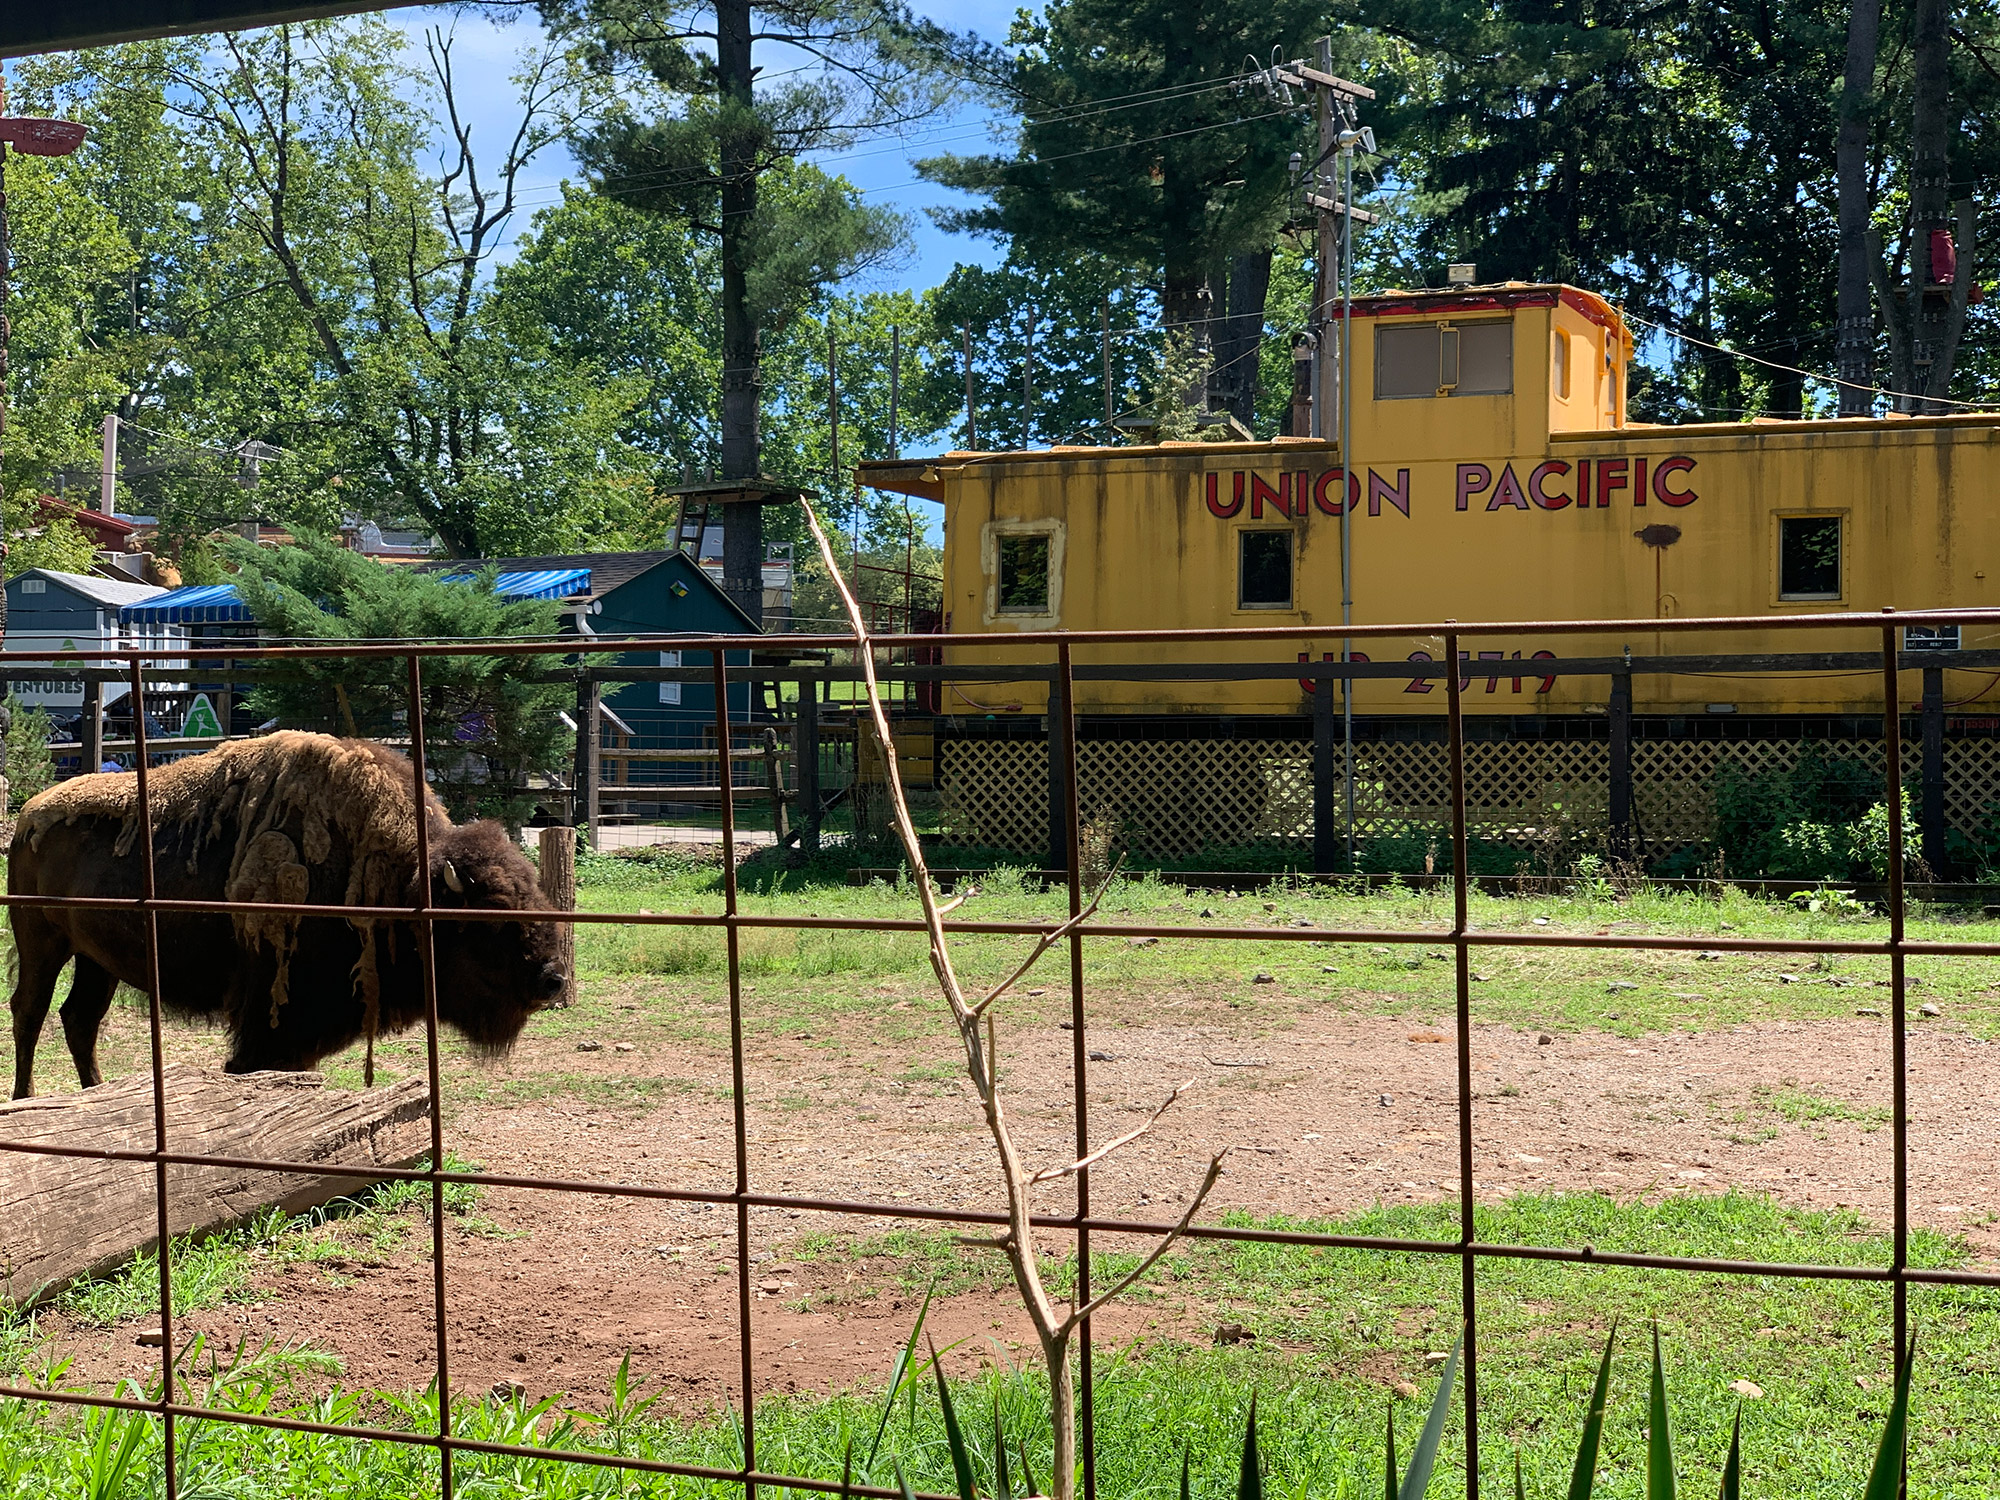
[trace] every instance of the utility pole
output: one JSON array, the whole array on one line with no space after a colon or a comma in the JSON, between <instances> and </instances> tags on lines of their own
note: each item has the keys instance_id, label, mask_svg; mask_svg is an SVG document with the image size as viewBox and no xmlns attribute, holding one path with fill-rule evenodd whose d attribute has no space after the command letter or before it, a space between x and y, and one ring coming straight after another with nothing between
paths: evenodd
<instances>
[{"instance_id":1,"label":"utility pole","mask_svg":"<svg viewBox=\"0 0 2000 1500\"><path fill-rule=\"evenodd\" d=\"M118 446L118 432L120 420L117 411L106 413L102 423L101 438L102 455L98 510L108 515L115 513L115 488Z\"/></svg>"},{"instance_id":2,"label":"utility pole","mask_svg":"<svg viewBox=\"0 0 2000 1500\"><path fill-rule=\"evenodd\" d=\"M1108 429L1115 418L1113 378L1112 371L1109 298L1101 299L1101 338L1104 392L1105 422Z\"/></svg>"},{"instance_id":3,"label":"utility pole","mask_svg":"<svg viewBox=\"0 0 2000 1500\"><path fill-rule=\"evenodd\" d=\"M900 458L899 443L900 330L899 326L892 325L891 336L888 456L893 460Z\"/></svg>"},{"instance_id":4,"label":"utility pole","mask_svg":"<svg viewBox=\"0 0 2000 1500\"><path fill-rule=\"evenodd\" d=\"M1342 481L1339 521L1342 627L1353 625L1352 506L1358 490L1352 449L1351 392L1353 375L1352 310L1353 230L1356 222L1373 223L1376 217L1352 206L1352 163L1355 149L1374 150L1373 131L1358 127L1356 104L1376 98L1372 90L1333 75L1330 36L1315 43L1314 65L1284 64L1270 70L1275 81L1313 90L1319 150L1307 180L1307 202L1316 212L1316 272L1312 326L1315 335L1311 389L1310 436L1337 439ZM1353 680L1343 676L1343 776L1348 866L1353 869L1355 854L1354 813ZM1343 631L1341 663L1351 662L1352 637ZM1333 340L1336 299L1338 303L1338 353Z\"/></svg>"},{"instance_id":5,"label":"utility pole","mask_svg":"<svg viewBox=\"0 0 2000 1500\"><path fill-rule=\"evenodd\" d=\"M1026 309L1024 362L1023 367L1023 449L1031 448L1033 439L1034 401L1033 369L1036 316L1034 305L1030 302Z\"/></svg>"},{"instance_id":6,"label":"utility pole","mask_svg":"<svg viewBox=\"0 0 2000 1500\"><path fill-rule=\"evenodd\" d=\"M974 396L974 378L971 337L969 323L962 324L966 419L967 427L967 450L977 450L977 435Z\"/></svg>"}]
</instances>

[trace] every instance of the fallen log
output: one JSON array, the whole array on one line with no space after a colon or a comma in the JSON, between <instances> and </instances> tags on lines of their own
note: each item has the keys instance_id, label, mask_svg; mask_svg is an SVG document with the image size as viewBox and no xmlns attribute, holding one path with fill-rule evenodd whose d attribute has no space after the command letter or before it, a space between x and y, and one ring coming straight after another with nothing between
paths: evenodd
<instances>
[{"instance_id":1,"label":"fallen log","mask_svg":"<svg viewBox=\"0 0 2000 1500\"><path fill-rule=\"evenodd\" d=\"M415 1078L359 1093L327 1088L319 1073L234 1074L178 1064L165 1070L167 1143L169 1152L355 1167L337 1177L170 1163L167 1168L169 1230L174 1236L217 1233L274 1206L291 1215L381 1181L379 1168L409 1166L429 1149L428 1085ZM77 1093L0 1104L0 1299L26 1308L76 1281L105 1273L158 1243L153 1163L79 1155L52 1156L7 1147L41 1145L86 1152L151 1151L155 1143L152 1080L144 1073Z\"/></svg>"}]
</instances>

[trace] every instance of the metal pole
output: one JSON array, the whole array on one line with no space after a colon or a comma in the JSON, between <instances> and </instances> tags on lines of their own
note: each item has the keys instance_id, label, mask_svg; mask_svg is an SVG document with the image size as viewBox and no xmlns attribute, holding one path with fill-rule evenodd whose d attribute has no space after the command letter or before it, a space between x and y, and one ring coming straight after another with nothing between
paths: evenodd
<instances>
[{"instance_id":1,"label":"metal pole","mask_svg":"<svg viewBox=\"0 0 2000 1500\"><path fill-rule=\"evenodd\" d=\"M1353 624L1351 513L1357 491L1351 432L1351 389L1353 372L1352 305L1353 217L1352 208L1352 145L1344 143L1341 149L1341 245L1339 259L1342 305L1339 393L1339 442L1344 492L1340 515L1342 625ZM1343 677L1344 789L1349 871L1355 866L1353 677ZM1331 72L1332 63L1330 38L1322 38L1317 48L1322 71ZM1351 637L1343 637L1342 664L1351 662Z\"/></svg>"},{"instance_id":2,"label":"metal pole","mask_svg":"<svg viewBox=\"0 0 2000 1500\"><path fill-rule=\"evenodd\" d=\"M1115 418L1109 309L1109 297L1101 299L1101 343L1104 385L1105 422L1108 428Z\"/></svg>"},{"instance_id":3,"label":"metal pole","mask_svg":"<svg viewBox=\"0 0 2000 1500\"><path fill-rule=\"evenodd\" d=\"M1036 320L1034 307L1031 302L1026 309L1025 346L1023 369L1023 430L1022 445L1024 449L1031 447L1033 438L1034 404L1033 369L1035 324Z\"/></svg>"},{"instance_id":4,"label":"metal pole","mask_svg":"<svg viewBox=\"0 0 2000 1500\"><path fill-rule=\"evenodd\" d=\"M969 323L962 324L967 438L967 450L977 450L977 435L974 396L974 380L971 337Z\"/></svg>"},{"instance_id":5,"label":"metal pole","mask_svg":"<svg viewBox=\"0 0 2000 1500\"><path fill-rule=\"evenodd\" d=\"M889 423L888 447L890 459L900 458L899 443L900 332L899 326L892 325L891 334Z\"/></svg>"}]
</instances>

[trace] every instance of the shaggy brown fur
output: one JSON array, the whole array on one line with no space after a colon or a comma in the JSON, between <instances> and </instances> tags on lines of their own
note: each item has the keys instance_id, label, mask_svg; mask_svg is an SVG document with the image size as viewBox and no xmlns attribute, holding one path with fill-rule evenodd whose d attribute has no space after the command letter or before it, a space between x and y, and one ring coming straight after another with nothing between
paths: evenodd
<instances>
[{"instance_id":1,"label":"shaggy brown fur","mask_svg":"<svg viewBox=\"0 0 2000 1500\"><path fill-rule=\"evenodd\" d=\"M372 743L289 732L229 745L160 769L150 777L158 893L162 898L357 906L413 905L418 897L412 767L403 757ZM379 919L240 913L159 917L161 994L171 1013L220 1018L232 1033L231 1071L306 1067L361 1037L409 1026L423 1016L421 953L410 924ZM83 1084L97 1083L96 1035L116 981L145 987L146 927L137 916L100 910L12 906L9 910L21 966L12 1005L16 1047L15 1097L31 1094L34 1048L60 969L73 955L77 971L61 1018ZM78 777L39 795L23 809L8 872L13 894L135 896L142 894L135 775L105 774ZM546 923L438 923L435 944L440 1015L486 1051L510 1046L530 1014L562 989L553 928ZM497 824L452 825L434 796L426 796L434 903L546 911L532 866Z\"/></svg>"}]
</instances>

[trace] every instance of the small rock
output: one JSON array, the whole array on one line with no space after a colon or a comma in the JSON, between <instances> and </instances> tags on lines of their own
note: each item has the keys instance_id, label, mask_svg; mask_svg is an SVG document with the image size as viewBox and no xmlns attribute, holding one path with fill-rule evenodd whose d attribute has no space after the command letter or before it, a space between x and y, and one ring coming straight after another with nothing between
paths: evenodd
<instances>
[{"instance_id":1,"label":"small rock","mask_svg":"<svg viewBox=\"0 0 2000 1500\"><path fill-rule=\"evenodd\" d=\"M1277 983L1275 977L1267 972L1260 971L1253 976L1252 983L1261 985Z\"/></svg>"},{"instance_id":2,"label":"small rock","mask_svg":"<svg viewBox=\"0 0 2000 1500\"><path fill-rule=\"evenodd\" d=\"M1621 1019L1620 1013L1616 1012L1605 1012L1605 1018L1609 1020L1616 1021Z\"/></svg>"},{"instance_id":3,"label":"small rock","mask_svg":"<svg viewBox=\"0 0 2000 1500\"><path fill-rule=\"evenodd\" d=\"M1446 1041L1445 1036L1433 1030L1426 1029L1408 1033L1408 1041L1415 1043L1442 1043Z\"/></svg>"},{"instance_id":4,"label":"small rock","mask_svg":"<svg viewBox=\"0 0 2000 1500\"><path fill-rule=\"evenodd\" d=\"M1200 918L1212 918L1214 914L1212 909L1207 907L1202 907L1198 914Z\"/></svg>"},{"instance_id":5,"label":"small rock","mask_svg":"<svg viewBox=\"0 0 2000 1500\"><path fill-rule=\"evenodd\" d=\"M1046 988L1032 988L1026 992L1029 997L1037 997L1044 996L1047 992Z\"/></svg>"},{"instance_id":6,"label":"small rock","mask_svg":"<svg viewBox=\"0 0 2000 1500\"><path fill-rule=\"evenodd\" d=\"M1718 924L1720 930L1729 931L1735 930L1735 924L1724 922Z\"/></svg>"},{"instance_id":7,"label":"small rock","mask_svg":"<svg viewBox=\"0 0 2000 1500\"><path fill-rule=\"evenodd\" d=\"M1739 1379L1730 1383L1727 1388L1742 1397L1753 1400L1761 1399L1764 1394L1763 1389L1755 1383L1745 1379Z\"/></svg>"},{"instance_id":8,"label":"small rock","mask_svg":"<svg viewBox=\"0 0 2000 1500\"><path fill-rule=\"evenodd\" d=\"M1397 1396L1406 1399L1415 1399L1419 1394L1418 1386L1406 1380L1398 1380L1393 1383L1392 1389Z\"/></svg>"},{"instance_id":9,"label":"small rock","mask_svg":"<svg viewBox=\"0 0 2000 1500\"><path fill-rule=\"evenodd\" d=\"M1718 950L1704 950L1695 955L1696 961L1705 962L1721 961L1725 956L1723 952Z\"/></svg>"},{"instance_id":10,"label":"small rock","mask_svg":"<svg viewBox=\"0 0 2000 1500\"><path fill-rule=\"evenodd\" d=\"M1378 1096L1378 1102L1381 1107L1391 1107L1395 1101L1392 1095L1383 1093Z\"/></svg>"},{"instance_id":11,"label":"small rock","mask_svg":"<svg viewBox=\"0 0 2000 1500\"><path fill-rule=\"evenodd\" d=\"M1538 1035L1537 1040L1537 1045L1543 1046L1552 1045L1554 1039L1551 1034L1544 1032Z\"/></svg>"},{"instance_id":12,"label":"small rock","mask_svg":"<svg viewBox=\"0 0 2000 1500\"><path fill-rule=\"evenodd\" d=\"M1112 1062L1116 1060L1115 1055L1105 1051L1092 1050L1087 1053L1088 1060L1102 1062Z\"/></svg>"},{"instance_id":13,"label":"small rock","mask_svg":"<svg viewBox=\"0 0 2000 1500\"><path fill-rule=\"evenodd\" d=\"M1158 945L1159 940L1155 935L1128 939L1128 947L1135 948L1147 948Z\"/></svg>"},{"instance_id":14,"label":"small rock","mask_svg":"<svg viewBox=\"0 0 2000 1500\"><path fill-rule=\"evenodd\" d=\"M602 1050L602 1044L599 1040L587 1039L579 1041L576 1045L576 1050L580 1052L594 1052Z\"/></svg>"},{"instance_id":15,"label":"small rock","mask_svg":"<svg viewBox=\"0 0 2000 1500\"><path fill-rule=\"evenodd\" d=\"M1919 1006L1919 1014L1926 1017L1937 1017L1941 1015L1941 1009L1935 1004L1928 1001Z\"/></svg>"},{"instance_id":16,"label":"small rock","mask_svg":"<svg viewBox=\"0 0 2000 1500\"><path fill-rule=\"evenodd\" d=\"M614 1043L614 1051L621 1053L632 1053L635 1049L635 1044L627 1042Z\"/></svg>"},{"instance_id":17,"label":"small rock","mask_svg":"<svg viewBox=\"0 0 2000 1500\"><path fill-rule=\"evenodd\" d=\"M1449 1357L1446 1352L1438 1351L1425 1353L1424 1359L1427 1366L1432 1366L1444 1364Z\"/></svg>"},{"instance_id":18,"label":"small rock","mask_svg":"<svg viewBox=\"0 0 2000 1500\"><path fill-rule=\"evenodd\" d=\"M1311 918L1302 916L1292 919L1291 925L1296 928L1309 928L1315 925Z\"/></svg>"},{"instance_id":19,"label":"small rock","mask_svg":"<svg viewBox=\"0 0 2000 1500\"><path fill-rule=\"evenodd\" d=\"M1489 982L1489 976L1481 973L1469 973L1470 982Z\"/></svg>"},{"instance_id":20,"label":"small rock","mask_svg":"<svg viewBox=\"0 0 2000 1500\"><path fill-rule=\"evenodd\" d=\"M768 1295L775 1295L783 1290L783 1283L772 1277L759 1282L758 1290Z\"/></svg>"},{"instance_id":21,"label":"small rock","mask_svg":"<svg viewBox=\"0 0 2000 1500\"><path fill-rule=\"evenodd\" d=\"M1277 909L1275 903L1267 902L1263 904L1263 909L1267 912L1273 912Z\"/></svg>"},{"instance_id":22,"label":"small rock","mask_svg":"<svg viewBox=\"0 0 2000 1500\"><path fill-rule=\"evenodd\" d=\"M1242 1324L1233 1322L1219 1324L1213 1335L1214 1342L1219 1345L1254 1342L1256 1333Z\"/></svg>"},{"instance_id":23,"label":"small rock","mask_svg":"<svg viewBox=\"0 0 2000 1500\"><path fill-rule=\"evenodd\" d=\"M1543 917L1535 917L1531 919L1533 925L1542 926L1550 925L1550 919Z\"/></svg>"},{"instance_id":24,"label":"small rock","mask_svg":"<svg viewBox=\"0 0 2000 1500\"><path fill-rule=\"evenodd\" d=\"M493 1383L490 1393L494 1401L503 1404L518 1402L524 1399L526 1394L525 1386L519 1382L502 1379Z\"/></svg>"},{"instance_id":25,"label":"small rock","mask_svg":"<svg viewBox=\"0 0 2000 1500\"><path fill-rule=\"evenodd\" d=\"M1444 951L1431 951L1425 956L1429 959L1442 962L1450 961L1451 953Z\"/></svg>"},{"instance_id":26,"label":"small rock","mask_svg":"<svg viewBox=\"0 0 2000 1500\"><path fill-rule=\"evenodd\" d=\"M160 1328L147 1328L139 1331L135 1336L135 1343L140 1346L147 1347L161 1347L164 1343L164 1331Z\"/></svg>"},{"instance_id":27,"label":"small rock","mask_svg":"<svg viewBox=\"0 0 2000 1500\"><path fill-rule=\"evenodd\" d=\"M1059 1029L1069 1031L1074 1029L1074 1023L1070 1020L1063 1020L1058 1022Z\"/></svg>"},{"instance_id":28,"label":"small rock","mask_svg":"<svg viewBox=\"0 0 2000 1500\"><path fill-rule=\"evenodd\" d=\"M1607 991L1614 993L1624 991L1636 991L1639 987L1636 983L1627 981L1614 981L1608 982Z\"/></svg>"},{"instance_id":29,"label":"small rock","mask_svg":"<svg viewBox=\"0 0 2000 1500\"><path fill-rule=\"evenodd\" d=\"M1338 967L1329 965L1322 968L1322 973L1327 974L1338 974L1340 971Z\"/></svg>"},{"instance_id":30,"label":"small rock","mask_svg":"<svg viewBox=\"0 0 2000 1500\"><path fill-rule=\"evenodd\" d=\"M1880 1017L1884 1015L1884 1011L1880 1007L1863 1006L1856 1009L1856 1015L1867 1017Z\"/></svg>"},{"instance_id":31,"label":"small rock","mask_svg":"<svg viewBox=\"0 0 2000 1500\"><path fill-rule=\"evenodd\" d=\"M1907 987L1917 987L1924 984L1924 980L1918 976L1911 975L1906 977L1905 983Z\"/></svg>"},{"instance_id":32,"label":"small rock","mask_svg":"<svg viewBox=\"0 0 2000 1500\"><path fill-rule=\"evenodd\" d=\"M1800 976L1788 973L1782 973L1778 975L1779 983L1790 985L1801 982Z\"/></svg>"}]
</instances>

